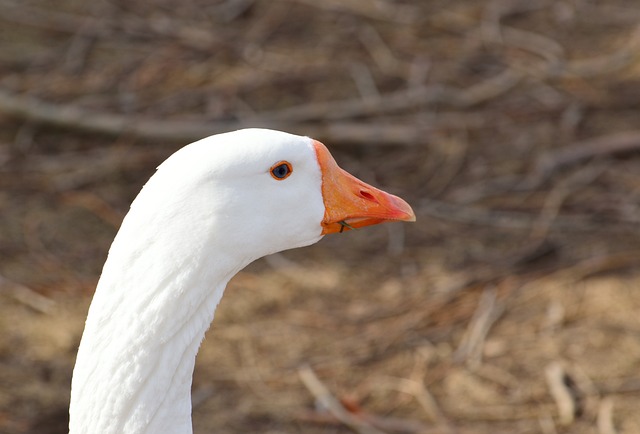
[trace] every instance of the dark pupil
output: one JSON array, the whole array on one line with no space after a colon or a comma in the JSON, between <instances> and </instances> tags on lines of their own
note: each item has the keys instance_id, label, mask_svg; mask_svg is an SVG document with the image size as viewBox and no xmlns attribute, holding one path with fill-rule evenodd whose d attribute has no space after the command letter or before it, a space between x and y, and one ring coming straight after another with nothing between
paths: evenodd
<instances>
[{"instance_id":1,"label":"dark pupil","mask_svg":"<svg viewBox=\"0 0 640 434\"><path fill-rule=\"evenodd\" d=\"M288 174L289 170L287 164L283 164L278 166L274 169L274 175L278 178L283 178Z\"/></svg>"}]
</instances>

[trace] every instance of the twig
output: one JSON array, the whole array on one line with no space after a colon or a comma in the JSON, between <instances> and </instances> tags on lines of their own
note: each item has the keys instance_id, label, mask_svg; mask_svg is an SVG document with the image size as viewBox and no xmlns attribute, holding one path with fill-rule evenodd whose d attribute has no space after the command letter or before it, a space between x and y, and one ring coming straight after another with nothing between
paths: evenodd
<instances>
[{"instance_id":1,"label":"twig","mask_svg":"<svg viewBox=\"0 0 640 434\"><path fill-rule=\"evenodd\" d=\"M493 0L488 6L485 11L485 15L483 23L495 24L500 22L504 18L514 15L538 10L549 6L552 2L548 0Z\"/></svg>"},{"instance_id":2,"label":"twig","mask_svg":"<svg viewBox=\"0 0 640 434\"><path fill-rule=\"evenodd\" d=\"M467 361L477 366L481 362L483 346L490 329L494 323L498 320L504 311L504 303L497 303L497 296L495 288L489 288L484 291L477 307L461 342L453 357L456 362Z\"/></svg>"},{"instance_id":3,"label":"twig","mask_svg":"<svg viewBox=\"0 0 640 434\"><path fill-rule=\"evenodd\" d=\"M121 224L124 216L123 213L115 209L107 202L98 196L89 192L77 191L70 191L62 195L61 198L65 205L76 206L88 210L114 228L118 228Z\"/></svg>"},{"instance_id":4,"label":"twig","mask_svg":"<svg viewBox=\"0 0 640 434\"><path fill-rule=\"evenodd\" d=\"M130 147L125 150L110 148L98 148L80 152L60 152L55 155L38 154L30 152L29 157L25 162L25 169L38 174L35 178L41 178L38 187L47 191L64 192L72 191L91 183L109 176L115 172L134 170L154 167L171 152L160 145L155 147ZM16 168L8 165L6 168L0 167L0 174L16 172ZM27 181L21 178L20 182L24 184Z\"/></svg>"},{"instance_id":5,"label":"twig","mask_svg":"<svg viewBox=\"0 0 640 434\"><path fill-rule=\"evenodd\" d=\"M409 419L393 417L385 417L374 415L367 415L367 419L374 425L389 432L397 432L405 434L448 434L437 428L428 427L419 421ZM327 413L321 413L313 411L308 411L298 414L297 418L305 422L321 424L330 424L339 426L342 423L332 415Z\"/></svg>"},{"instance_id":6,"label":"twig","mask_svg":"<svg viewBox=\"0 0 640 434\"><path fill-rule=\"evenodd\" d=\"M538 158L532 178L531 183L538 185L545 180L553 173L558 170L567 166L577 164L587 159L636 151L640 150L640 131L625 131L576 142L561 149L545 153Z\"/></svg>"},{"instance_id":7,"label":"twig","mask_svg":"<svg viewBox=\"0 0 640 434\"><path fill-rule=\"evenodd\" d=\"M599 434L617 434L613 421L613 399L610 397L605 397L601 402L599 408L597 418L597 425Z\"/></svg>"},{"instance_id":8,"label":"twig","mask_svg":"<svg viewBox=\"0 0 640 434\"><path fill-rule=\"evenodd\" d=\"M419 126L414 123L398 124L344 122L348 118L392 113L439 103L457 108L470 108L507 92L520 82L524 75L513 69L507 69L502 73L464 89L458 89L438 85L415 88L360 99L315 103L293 107L273 112L264 112L257 116L236 121L186 121L145 119L111 113L89 112L83 108L72 104L52 104L30 96L12 94L0 88L0 111L8 115L58 127L69 128L110 135L127 135L152 140L174 141L178 142L191 141L216 133L248 127L267 127L327 138L340 142L399 145L409 145L416 142L422 143L433 128ZM316 123L310 124L302 123L317 119L337 121L324 125Z\"/></svg>"},{"instance_id":9,"label":"twig","mask_svg":"<svg viewBox=\"0 0 640 434\"><path fill-rule=\"evenodd\" d=\"M598 384L598 390L605 394L608 393L622 394L623 393L635 393L640 391L640 378L629 378L620 383L616 382L613 384ZM640 331L635 331L634 329L634 333L640 333Z\"/></svg>"},{"instance_id":10,"label":"twig","mask_svg":"<svg viewBox=\"0 0 640 434\"><path fill-rule=\"evenodd\" d=\"M423 198L420 202L418 213L440 219L445 221L515 230L530 230L536 221L536 216L528 212L496 210L475 206L469 206ZM635 224L625 225L623 221L615 221L616 224L603 224L602 220L598 221L592 216L583 214L575 214L570 216L558 216L551 221L550 228L554 230L564 230L574 232L593 230L616 232L626 232L634 230Z\"/></svg>"},{"instance_id":11,"label":"twig","mask_svg":"<svg viewBox=\"0 0 640 434\"><path fill-rule=\"evenodd\" d=\"M358 34L360 40L380 70L384 73L388 75L402 76L406 75L399 61L381 36L373 26L364 26Z\"/></svg>"},{"instance_id":12,"label":"twig","mask_svg":"<svg viewBox=\"0 0 640 434\"><path fill-rule=\"evenodd\" d=\"M326 387L318 378L312 369L308 366L303 366L298 371L299 377L307 388L321 405L325 408L337 419L354 431L363 434L384 434L383 432L373 427L368 423L345 409L343 405L334 397Z\"/></svg>"},{"instance_id":13,"label":"twig","mask_svg":"<svg viewBox=\"0 0 640 434\"><path fill-rule=\"evenodd\" d=\"M558 42L546 36L540 34L511 27L504 26L500 29L504 37L504 42L514 46L519 47L537 54L543 58L548 62L548 67L546 71L552 71L554 67L559 67L565 56L565 50Z\"/></svg>"},{"instance_id":14,"label":"twig","mask_svg":"<svg viewBox=\"0 0 640 434\"><path fill-rule=\"evenodd\" d=\"M530 403L520 405L514 404L492 405L487 405L471 406L464 409L449 410L452 419L459 421L463 420L468 421L502 422L511 421L521 421L527 419L533 420L538 419L541 410L546 410L546 407L542 406L539 408L532 407ZM510 433L513 431L505 431ZM453 432L458 432L457 429Z\"/></svg>"},{"instance_id":15,"label":"twig","mask_svg":"<svg viewBox=\"0 0 640 434\"><path fill-rule=\"evenodd\" d=\"M512 15L533 11L547 7L551 3L547 0L526 1L520 0L513 1L495 0L488 4L484 11L483 17L480 28L480 33L483 40L488 41L504 43L503 27L501 25L502 19Z\"/></svg>"},{"instance_id":16,"label":"twig","mask_svg":"<svg viewBox=\"0 0 640 434\"><path fill-rule=\"evenodd\" d=\"M640 151L640 131L627 131L576 142L559 149L543 153L538 159L531 174L524 178L513 175L506 175L475 186L469 186L459 190L454 194L458 202L468 203L478 201L485 197L506 192L525 191L530 191L540 187L544 183L554 174L561 169L579 164L586 160L620 154ZM607 168L606 164L597 164L587 167L570 176L569 184L586 185ZM553 208L561 203L568 192L568 186L563 183L555 188L558 192L549 194L545 206L548 210L541 212L540 219L550 220L542 215L548 213L553 214Z\"/></svg>"},{"instance_id":17,"label":"twig","mask_svg":"<svg viewBox=\"0 0 640 434\"><path fill-rule=\"evenodd\" d=\"M292 107L272 112L261 113L261 117L266 119L298 122L314 120L338 120L357 117L397 113L422 107L428 107L436 105L445 106L461 109L471 108L507 92L517 85L524 78L525 74L514 69L507 69L502 72L483 81L462 89L441 85L433 85L409 88L374 96L367 98L349 99L337 101L316 102Z\"/></svg>"},{"instance_id":18,"label":"twig","mask_svg":"<svg viewBox=\"0 0 640 434\"><path fill-rule=\"evenodd\" d=\"M50 313L55 306L55 302L52 300L19 283L10 280L0 275L0 290L4 290L15 300L31 308L40 313Z\"/></svg>"},{"instance_id":19,"label":"twig","mask_svg":"<svg viewBox=\"0 0 640 434\"><path fill-rule=\"evenodd\" d=\"M598 162L581 168L573 173L566 179L556 184L547 195L538 217L534 223L530 237L539 242L543 242L546 238L550 230L554 220L558 215L565 200L578 189L583 187L591 183L604 172L608 165Z\"/></svg>"},{"instance_id":20,"label":"twig","mask_svg":"<svg viewBox=\"0 0 640 434\"><path fill-rule=\"evenodd\" d=\"M538 420L540 427L542 431L542 434L558 434L555 424L552 417L551 416L547 414L548 415L541 416Z\"/></svg>"},{"instance_id":21,"label":"twig","mask_svg":"<svg viewBox=\"0 0 640 434\"><path fill-rule=\"evenodd\" d=\"M428 192L430 196L435 197L441 196L454 181L463 169L469 150L469 144L467 138L462 135L456 135L448 137L440 137L436 136L431 142L436 147L443 150L442 152L444 161L434 166L434 169L430 179L424 183L421 192ZM464 129L463 125L457 125L457 129Z\"/></svg>"},{"instance_id":22,"label":"twig","mask_svg":"<svg viewBox=\"0 0 640 434\"><path fill-rule=\"evenodd\" d=\"M0 11L3 21L7 21L29 26L33 26L50 30L67 33L80 33L85 36L94 37L99 36L105 30L105 21L96 18L92 18L93 22L92 25L87 25L87 18L82 16L60 11L55 8L48 9L24 5L23 2L16 2L12 5L8 2L2 1L0 4Z\"/></svg>"},{"instance_id":23,"label":"twig","mask_svg":"<svg viewBox=\"0 0 640 434\"><path fill-rule=\"evenodd\" d=\"M457 98L453 100L452 105L461 108L469 108L475 106L504 94L520 83L526 75L522 72L512 68L508 68L502 72L486 80L476 84L464 90L453 93Z\"/></svg>"},{"instance_id":24,"label":"twig","mask_svg":"<svg viewBox=\"0 0 640 434\"><path fill-rule=\"evenodd\" d=\"M71 38L63 60L63 70L69 74L79 74L85 67L91 51L99 35L91 35L91 28L96 26L97 22L94 16L104 16L107 11L104 3L91 3L91 9L92 13L88 16L82 19L82 23L78 26L76 31ZM100 36L105 37L107 32L106 29L103 29Z\"/></svg>"},{"instance_id":25,"label":"twig","mask_svg":"<svg viewBox=\"0 0 640 434\"><path fill-rule=\"evenodd\" d=\"M450 432L452 431L446 416L435 398L426 385L426 380L430 356L428 352L418 351L415 355L415 360L413 368L409 378L402 378L397 381L397 388L401 391L413 395L425 412L431 422L441 427L443 431Z\"/></svg>"},{"instance_id":26,"label":"twig","mask_svg":"<svg viewBox=\"0 0 640 434\"><path fill-rule=\"evenodd\" d=\"M418 126L413 123L399 124L360 122L338 122L323 124L308 124L259 118L253 118L240 121L188 121L145 119L109 113L90 112L80 107L69 104L53 104L28 96L18 96L0 89L0 111L8 115L48 125L114 136L126 135L152 141L179 142L189 142L217 133L249 127L262 127L278 129L322 139L331 140L332 144L357 143L370 145L399 146L413 146L423 144L434 129L427 126Z\"/></svg>"},{"instance_id":27,"label":"twig","mask_svg":"<svg viewBox=\"0 0 640 434\"><path fill-rule=\"evenodd\" d=\"M406 25L416 20L417 8L414 6L398 4L394 2L385 0L368 1L348 0L327 0L320 2L312 0L296 0L299 2L317 8L331 11L344 12L351 14L362 16L366 18L392 22Z\"/></svg>"},{"instance_id":28,"label":"twig","mask_svg":"<svg viewBox=\"0 0 640 434\"><path fill-rule=\"evenodd\" d=\"M425 412L430 422L445 426L445 418L436 400L426 387L424 383L424 378L416 379L402 378L394 379L393 383L391 387L399 391L407 394L413 396Z\"/></svg>"},{"instance_id":29,"label":"twig","mask_svg":"<svg viewBox=\"0 0 640 434\"><path fill-rule=\"evenodd\" d=\"M12 116L58 127L74 128L91 132L113 135L130 135L149 139L180 140L187 138L192 139L209 135L216 130L216 126L209 126L204 123L183 122L179 121L167 122L134 119L121 115L95 112L91 113L80 107L73 105L61 105L48 103L32 97L12 95L4 90L0 90L0 111Z\"/></svg>"},{"instance_id":30,"label":"twig","mask_svg":"<svg viewBox=\"0 0 640 434\"><path fill-rule=\"evenodd\" d=\"M396 113L419 107L424 107L438 103L454 100L451 89L442 85L431 85L416 88L406 89L381 95L376 95L366 98L348 99L337 101L314 102L291 107L271 112L266 112L261 115L266 118L276 120L286 120L299 122L319 119L328 120L336 120L348 118Z\"/></svg>"},{"instance_id":31,"label":"twig","mask_svg":"<svg viewBox=\"0 0 640 434\"><path fill-rule=\"evenodd\" d=\"M264 118L252 118L239 121L187 121L144 119L110 113L90 112L80 107L68 104L53 104L28 96L16 96L0 89L0 111L8 115L44 124L113 136L126 135L144 140L183 143L194 141L213 134L250 127L273 128L310 136L324 140L330 140L332 145L363 144L370 146L415 146L424 144L436 128L426 125L417 125L413 122L399 123L344 122L318 123L302 123ZM472 123L482 125L479 119L471 118Z\"/></svg>"},{"instance_id":32,"label":"twig","mask_svg":"<svg viewBox=\"0 0 640 434\"><path fill-rule=\"evenodd\" d=\"M566 78L578 76L584 78L606 74L627 67L637 58L638 46L640 42L640 27L636 27L629 38L621 48L600 56L563 62L564 50L557 42L545 36L534 33L513 28L505 28L501 26L501 19L512 14L526 12L543 8L553 4L547 0L537 1L529 1L525 0L509 1L499 0L490 4L486 11L481 30L484 39L494 42L514 44L530 51L538 53L547 60L548 66L539 71L539 78Z\"/></svg>"},{"instance_id":33,"label":"twig","mask_svg":"<svg viewBox=\"0 0 640 434\"><path fill-rule=\"evenodd\" d=\"M371 71L366 64L359 62L354 62L349 65L350 72L356 86L361 96L365 98L380 98L380 93L377 87L375 80Z\"/></svg>"},{"instance_id":34,"label":"twig","mask_svg":"<svg viewBox=\"0 0 640 434\"><path fill-rule=\"evenodd\" d=\"M628 66L638 59L638 48L640 44L640 26L637 26L631 34L631 35L624 45L620 48L603 55L569 62L563 70L559 71L558 76L565 78L575 76L586 78L612 73L614 71L620 70Z\"/></svg>"},{"instance_id":35,"label":"twig","mask_svg":"<svg viewBox=\"0 0 640 434\"><path fill-rule=\"evenodd\" d=\"M146 20L130 15L124 17L117 20L109 20L101 16L86 16L65 12L51 8L45 8L30 6L22 4L9 6L0 1L0 10L3 20L14 22L19 24L52 30L58 32L69 33L88 38L99 38L108 33L124 33L135 36L163 36L178 42L191 49L200 50L209 52L221 45L224 41L220 31L212 32L208 29L182 25L168 19L154 17Z\"/></svg>"},{"instance_id":36,"label":"twig","mask_svg":"<svg viewBox=\"0 0 640 434\"><path fill-rule=\"evenodd\" d=\"M552 362L545 370L546 377L550 392L556 404L558 411L559 421L561 425L566 426L573 423L577 410L577 405L574 394L567 383L568 377L562 365L558 362Z\"/></svg>"}]
</instances>

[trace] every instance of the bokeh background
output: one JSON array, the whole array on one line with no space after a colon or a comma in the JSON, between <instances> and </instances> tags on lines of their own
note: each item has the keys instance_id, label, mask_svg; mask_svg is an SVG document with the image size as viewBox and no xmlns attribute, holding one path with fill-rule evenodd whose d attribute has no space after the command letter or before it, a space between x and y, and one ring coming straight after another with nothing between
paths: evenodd
<instances>
[{"instance_id":1,"label":"bokeh background","mask_svg":"<svg viewBox=\"0 0 640 434\"><path fill-rule=\"evenodd\" d=\"M312 136L325 142L343 168L410 201L419 217L415 224L391 224L329 237L313 247L279 254L256 262L232 280L199 355L193 386L195 432L230 433L603 433L640 433L640 127L640 4L634 0L218 0L150 1L110 0L0 0L0 433L66 433L70 378L86 311L110 243L129 204L159 162L186 143L210 134L250 126L264 126Z\"/></svg>"}]
</instances>

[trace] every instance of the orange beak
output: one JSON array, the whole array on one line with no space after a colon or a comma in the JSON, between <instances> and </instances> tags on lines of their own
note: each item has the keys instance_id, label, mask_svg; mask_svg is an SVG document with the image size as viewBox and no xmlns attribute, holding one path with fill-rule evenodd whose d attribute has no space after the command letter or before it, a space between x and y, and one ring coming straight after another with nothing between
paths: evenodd
<instances>
[{"instance_id":1,"label":"orange beak","mask_svg":"<svg viewBox=\"0 0 640 434\"><path fill-rule=\"evenodd\" d=\"M410 205L400 198L375 188L361 181L339 167L325 146L321 143L314 140L313 144L315 149L322 176L322 191L325 208L325 213L322 222L322 235L378 224L389 221L415 221L415 215Z\"/></svg>"}]
</instances>

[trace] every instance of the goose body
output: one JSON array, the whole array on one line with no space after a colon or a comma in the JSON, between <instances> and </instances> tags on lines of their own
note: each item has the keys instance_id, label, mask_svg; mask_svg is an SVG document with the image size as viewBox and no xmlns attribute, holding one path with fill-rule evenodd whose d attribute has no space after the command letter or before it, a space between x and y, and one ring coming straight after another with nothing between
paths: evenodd
<instances>
[{"instance_id":1,"label":"goose body","mask_svg":"<svg viewBox=\"0 0 640 434\"><path fill-rule=\"evenodd\" d=\"M70 410L70 432L75 434L144 433L191 433L191 383L197 351L230 278L252 261L269 254L315 243L326 234L392 220L415 220L413 212L406 202L363 183L339 168L323 144L308 138L271 130L249 129L209 137L182 148L161 164L134 201L111 247L89 311L73 374Z\"/></svg>"}]
</instances>

